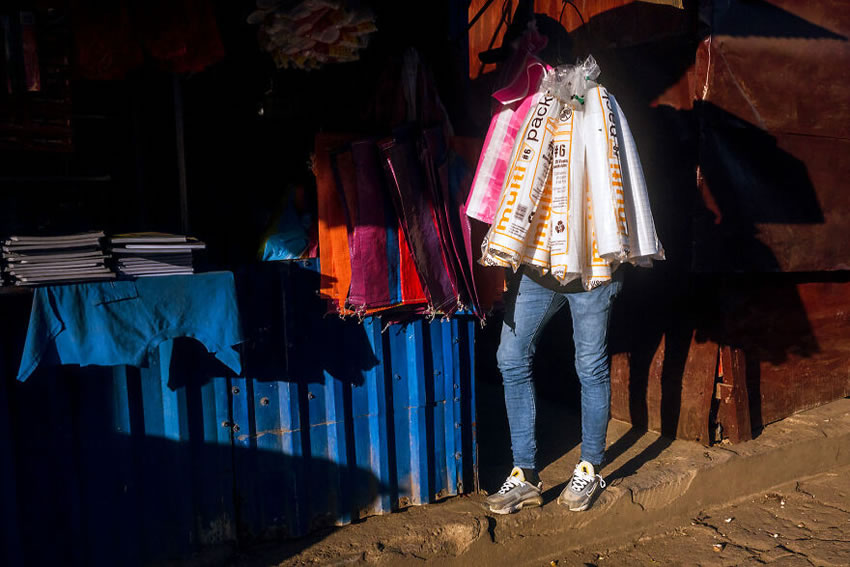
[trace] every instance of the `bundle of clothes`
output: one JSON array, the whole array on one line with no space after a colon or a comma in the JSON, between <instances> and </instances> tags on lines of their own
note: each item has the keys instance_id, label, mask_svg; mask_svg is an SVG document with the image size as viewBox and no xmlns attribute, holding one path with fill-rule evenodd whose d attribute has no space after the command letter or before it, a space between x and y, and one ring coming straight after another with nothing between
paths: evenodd
<instances>
[{"instance_id":1,"label":"bundle of clothes","mask_svg":"<svg viewBox=\"0 0 850 567\"><path fill-rule=\"evenodd\" d=\"M492 119L466 205L467 215L491 225L481 247L480 264L518 269L525 264L544 274L550 273L563 284L579 279L587 290L610 280L613 269L625 262L648 267L652 261L664 259L664 251L656 233L639 156L626 118L614 95L595 81L601 71L592 56L577 64L551 68L529 54L516 80L493 96L502 104Z\"/></svg>"},{"instance_id":2,"label":"bundle of clothes","mask_svg":"<svg viewBox=\"0 0 850 567\"><path fill-rule=\"evenodd\" d=\"M414 50L406 53L401 74L407 116L382 138L325 133L316 136L313 166L317 186L319 255L321 274L320 295L328 300L329 311L345 317L379 315L390 322L402 320L412 315L448 316L465 309L482 316L474 282L469 223L462 211L472 173L462 156L462 142L452 135L452 128L430 78Z\"/></svg>"}]
</instances>

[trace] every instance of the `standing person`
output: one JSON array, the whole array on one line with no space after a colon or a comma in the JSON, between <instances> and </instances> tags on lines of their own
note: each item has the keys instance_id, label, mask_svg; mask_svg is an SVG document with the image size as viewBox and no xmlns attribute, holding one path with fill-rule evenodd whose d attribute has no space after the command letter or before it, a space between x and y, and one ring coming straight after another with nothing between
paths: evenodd
<instances>
[{"instance_id":1,"label":"standing person","mask_svg":"<svg viewBox=\"0 0 850 567\"><path fill-rule=\"evenodd\" d=\"M603 463L610 404L610 364L608 354L608 330L611 307L622 286L622 270L615 271L611 280L589 291L583 289L579 279L563 286L551 276L539 276L534 270L524 267L510 278L505 298L505 314L497 356L498 366L503 378L506 408L509 422L514 467L499 491L485 499L490 511L499 514L513 513L525 506L542 506L542 483L539 478L536 457L536 404L532 368L533 358L541 332L554 314L568 304L572 316L575 365L581 387L581 459L557 501L573 511L586 510L605 483L598 471Z\"/></svg>"}]
</instances>

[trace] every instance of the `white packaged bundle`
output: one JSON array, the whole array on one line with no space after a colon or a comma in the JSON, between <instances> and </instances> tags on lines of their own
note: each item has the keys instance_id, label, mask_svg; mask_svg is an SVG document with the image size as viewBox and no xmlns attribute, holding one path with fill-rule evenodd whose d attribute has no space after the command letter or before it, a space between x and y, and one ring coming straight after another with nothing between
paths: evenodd
<instances>
[{"instance_id":1,"label":"white packaged bundle","mask_svg":"<svg viewBox=\"0 0 850 567\"><path fill-rule=\"evenodd\" d=\"M599 255L604 259L621 262L626 261L630 254L629 230L626 212L625 192L622 167L620 161L620 147L613 103L606 89L600 85L587 92L585 104L585 139L587 144L586 157L586 173L592 202L595 221L594 226L598 243Z\"/></svg>"},{"instance_id":2,"label":"white packaged bundle","mask_svg":"<svg viewBox=\"0 0 850 567\"><path fill-rule=\"evenodd\" d=\"M614 106L620 151L619 155L625 183L625 197L630 239L630 248L629 261L638 265L650 266L652 259L663 260L665 257L663 248L657 236L646 187L645 178L635 142L623 111L613 94L608 94Z\"/></svg>"},{"instance_id":3,"label":"white packaged bundle","mask_svg":"<svg viewBox=\"0 0 850 567\"><path fill-rule=\"evenodd\" d=\"M565 284L581 276L582 268L582 260L584 240L584 146L581 128L583 113L576 111L568 104L561 112L554 138L553 157L553 192L550 235L550 261L552 275Z\"/></svg>"},{"instance_id":4,"label":"white packaged bundle","mask_svg":"<svg viewBox=\"0 0 850 567\"><path fill-rule=\"evenodd\" d=\"M511 160L495 219L482 245L481 264L509 267L516 271L522 263L532 266L544 274L549 272L563 284L581 277L583 287L589 290L610 280L614 269L624 261L647 267L653 259L664 259L664 252L656 233L642 169L634 140L623 112L616 100L604 87L593 82L601 70L591 55L583 63L559 67L546 73L539 88L544 93L524 121L511 151Z\"/></svg>"},{"instance_id":5,"label":"white packaged bundle","mask_svg":"<svg viewBox=\"0 0 850 567\"><path fill-rule=\"evenodd\" d=\"M536 209L542 195L551 165L551 148L556 118L560 109L560 102L547 92L539 100L526 120L514 145L512 162L506 178L496 219L482 244L482 256L480 263L485 265L510 267L515 271L519 268L525 251L527 235Z\"/></svg>"},{"instance_id":6,"label":"white packaged bundle","mask_svg":"<svg viewBox=\"0 0 850 567\"><path fill-rule=\"evenodd\" d=\"M591 194L589 190L589 185L585 184L586 205L585 230L585 249L584 262L582 268L582 282L585 289L590 290L604 283L610 281L612 272L611 264L599 254L598 241L595 226L595 217Z\"/></svg>"},{"instance_id":7,"label":"white packaged bundle","mask_svg":"<svg viewBox=\"0 0 850 567\"><path fill-rule=\"evenodd\" d=\"M552 206L553 187L552 182L552 170L547 177L543 192L533 217L531 229L528 234L526 247L522 263L536 267L542 275L548 273L550 265L550 236L549 229Z\"/></svg>"}]
</instances>

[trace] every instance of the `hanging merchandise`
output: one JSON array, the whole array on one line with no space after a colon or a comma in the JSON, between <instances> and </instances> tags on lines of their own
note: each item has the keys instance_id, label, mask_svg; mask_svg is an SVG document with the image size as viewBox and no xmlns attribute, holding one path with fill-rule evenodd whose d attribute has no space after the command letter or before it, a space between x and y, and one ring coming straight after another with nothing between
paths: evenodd
<instances>
[{"instance_id":1,"label":"hanging merchandise","mask_svg":"<svg viewBox=\"0 0 850 567\"><path fill-rule=\"evenodd\" d=\"M623 171L620 158L619 145L612 101L606 89L600 85L587 91L585 105L586 170L587 180L592 201L599 255L612 261L623 262L629 257L629 233L626 221Z\"/></svg>"},{"instance_id":2,"label":"hanging merchandise","mask_svg":"<svg viewBox=\"0 0 850 567\"><path fill-rule=\"evenodd\" d=\"M329 311L336 311L341 314L350 313L345 307L348 290L351 278L350 255L348 241L346 215L337 194L331 160L331 151L350 140L351 136L339 134L321 134L316 136L313 169L316 178L318 209L318 227L320 262L322 273L319 292L329 303Z\"/></svg>"},{"instance_id":3,"label":"hanging merchandise","mask_svg":"<svg viewBox=\"0 0 850 567\"><path fill-rule=\"evenodd\" d=\"M575 112L568 104L560 113L554 140L552 179L553 190L552 209L550 216L550 261L552 274L562 282L568 282L581 276L585 241L585 231L578 228L584 223L584 170L582 163L584 153L583 138L580 134L583 123L583 113Z\"/></svg>"},{"instance_id":4,"label":"hanging merchandise","mask_svg":"<svg viewBox=\"0 0 850 567\"><path fill-rule=\"evenodd\" d=\"M329 312L345 316L381 315L385 321L398 322L414 315L449 316L466 307L483 319L474 286L468 222L462 210L471 177L464 161L452 146L452 128L429 71L415 51L409 51L398 61L399 67L389 69L389 80L377 94L397 93L404 112L394 119L394 126L385 137L317 134L314 172L317 182L321 284L320 295L329 301Z\"/></svg>"},{"instance_id":5,"label":"hanging merchandise","mask_svg":"<svg viewBox=\"0 0 850 567\"><path fill-rule=\"evenodd\" d=\"M181 73L199 72L224 58L224 50L215 16L213 3L209 0L149 0L142 2L127 0L94 1L88 0L71 0L71 9L75 51L74 64L76 73L83 78L97 80L122 80L129 72L143 64L147 55L156 65L170 72Z\"/></svg>"},{"instance_id":6,"label":"hanging merchandise","mask_svg":"<svg viewBox=\"0 0 850 567\"><path fill-rule=\"evenodd\" d=\"M511 267L516 271L521 263L526 244L526 237L549 175L552 157L552 143L557 115L560 111L561 103L550 91L545 91L527 117L514 144L512 162L506 177L496 218L482 246L482 260L486 265Z\"/></svg>"},{"instance_id":7,"label":"hanging merchandise","mask_svg":"<svg viewBox=\"0 0 850 567\"><path fill-rule=\"evenodd\" d=\"M359 60L359 52L368 45L369 36L377 30L372 14L364 10L351 11L344 8L341 2L330 0L305 0L294 6L288 3L283 6L281 0L257 0L257 10L248 16L247 21L251 24L259 24L259 39L261 47L272 55L278 68L316 69L326 64Z\"/></svg>"},{"instance_id":8,"label":"hanging merchandise","mask_svg":"<svg viewBox=\"0 0 850 567\"><path fill-rule=\"evenodd\" d=\"M512 82L493 94L497 107L491 120L466 204L466 214L470 217L488 224L493 222L499 203L499 198L505 177L510 164L512 148L525 118L538 101L542 94L538 89L541 80L550 67L534 56L533 52L545 44L545 38L525 35L515 55L520 61L508 65L517 67L519 71Z\"/></svg>"},{"instance_id":9,"label":"hanging merchandise","mask_svg":"<svg viewBox=\"0 0 850 567\"><path fill-rule=\"evenodd\" d=\"M428 190L423 164L419 161L418 140L409 128L398 129L392 138L380 144L388 184L404 234L409 245L430 309L435 313L451 313L458 308L459 296L457 282L444 253L441 236L438 229L433 197L433 192Z\"/></svg>"},{"instance_id":10,"label":"hanging merchandise","mask_svg":"<svg viewBox=\"0 0 850 567\"><path fill-rule=\"evenodd\" d=\"M645 178L635 142L627 120L616 98L610 94L615 113L615 121L618 127L617 137L625 184L626 211L628 226L634 227L630 235L630 262L646 267L651 266L651 259L664 259L663 248L657 236L647 191Z\"/></svg>"},{"instance_id":11,"label":"hanging merchandise","mask_svg":"<svg viewBox=\"0 0 850 567\"><path fill-rule=\"evenodd\" d=\"M642 169L634 140L623 113L614 96L595 81L601 71L591 55L583 63L546 70L533 95L527 94L526 100L537 97L512 144L509 167L500 181L489 167L488 180L479 185L475 203L492 201L495 181L502 184L495 216L486 220L492 224L482 244L481 265L510 267L515 271L524 263L544 274L549 272L563 284L581 277L584 288L590 289L607 281L618 264L626 262L648 267L653 259L664 260L664 252L656 234ZM485 144L479 163L479 173L493 156L505 151L505 147L490 147ZM473 212L486 212L486 206Z\"/></svg>"},{"instance_id":12,"label":"hanging merchandise","mask_svg":"<svg viewBox=\"0 0 850 567\"><path fill-rule=\"evenodd\" d=\"M356 141L331 153L332 166L340 202L345 210L351 270L350 286L344 305L345 309L360 316L382 312L389 308L425 306L427 302L414 261L387 190L376 139L365 139Z\"/></svg>"}]
</instances>

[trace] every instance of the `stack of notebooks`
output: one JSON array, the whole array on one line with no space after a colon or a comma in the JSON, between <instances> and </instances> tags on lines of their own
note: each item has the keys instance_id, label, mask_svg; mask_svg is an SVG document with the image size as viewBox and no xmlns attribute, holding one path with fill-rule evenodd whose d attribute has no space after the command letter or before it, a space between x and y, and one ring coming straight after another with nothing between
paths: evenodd
<instances>
[{"instance_id":1,"label":"stack of notebooks","mask_svg":"<svg viewBox=\"0 0 850 567\"><path fill-rule=\"evenodd\" d=\"M176 234L145 232L114 235L110 240L112 253L116 256L118 273L123 276L140 277L185 274L194 274L193 251L205 248L205 244L194 238Z\"/></svg>"},{"instance_id":2,"label":"stack of notebooks","mask_svg":"<svg viewBox=\"0 0 850 567\"><path fill-rule=\"evenodd\" d=\"M104 232L86 232L59 236L11 236L3 242L2 253L4 264L3 270L10 283L21 286L78 281L85 281L115 278L115 273L105 266L106 256L100 245L100 239L104 237Z\"/></svg>"}]
</instances>

